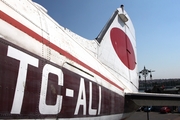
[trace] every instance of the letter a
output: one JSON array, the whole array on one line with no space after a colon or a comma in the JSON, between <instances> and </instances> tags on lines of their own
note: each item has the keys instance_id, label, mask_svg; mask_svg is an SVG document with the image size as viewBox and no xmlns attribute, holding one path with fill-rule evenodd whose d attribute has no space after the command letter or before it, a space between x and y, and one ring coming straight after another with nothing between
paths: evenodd
<instances>
[{"instance_id":1,"label":"letter a","mask_svg":"<svg viewBox=\"0 0 180 120\"><path fill-rule=\"evenodd\" d=\"M83 115L86 115L86 94L84 80L82 77L80 80L80 84L78 96L77 102L74 115L77 115L79 111L80 105L84 106L83 107Z\"/></svg>"}]
</instances>

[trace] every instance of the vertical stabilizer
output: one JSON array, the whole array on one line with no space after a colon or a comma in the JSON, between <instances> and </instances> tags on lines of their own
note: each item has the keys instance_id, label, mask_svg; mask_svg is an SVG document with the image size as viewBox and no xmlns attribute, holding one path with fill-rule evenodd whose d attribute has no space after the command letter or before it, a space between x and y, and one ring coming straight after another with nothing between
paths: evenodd
<instances>
[{"instance_id":1,"label":"vertical stabilizer","mask_svg":"<svg viewBox=\"0 0 180 120\"><path fill-rule=\"evenodd\" d=\"M123 7L123 5L121 5L121 7L116 10L110 19L101 32L97 38L97 40L99 43L98 55L98 59L114 73L127 87L128 88L132 90L137 90L138 84L137 66L136 49L135 33L133 25L131 21L131 20L126 12Z\"/></svg>"}]
</instances>

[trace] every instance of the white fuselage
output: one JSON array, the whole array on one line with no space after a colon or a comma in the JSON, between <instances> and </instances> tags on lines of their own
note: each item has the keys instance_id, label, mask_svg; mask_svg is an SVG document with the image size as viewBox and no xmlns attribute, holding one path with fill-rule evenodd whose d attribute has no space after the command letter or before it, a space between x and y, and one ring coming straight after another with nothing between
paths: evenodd
<instances>
[{"instance_id":1,"label":"white fuselage","mask_svg":"<svg viewBox=\"0 0 180 120\"><path fill-rule=\"evenodd\" d=\"M0 52L1 59L0 64L0 87L0 107L0 118L8 119L15 118L25 119L30 118L38 119L47 118L53 119L57 118L61 119L65 118L74 119L95 119L122 119L124 108L124 92L137 91L137 83L134 82L137 76L137 72L132 72L133 70L125 71L129 74L127 76L122 73L123 69L128 70L120 64L122 68L119 73L105 64L99 55L100 51L102 54L101 44L94 40L90 42L67 29L61 26L50 17L48 15L43 7L31 1L9 0L11 1L0 1L0 47L3 52ZM134 71L138 71L136 67ZM114 68L118 70L121 68Z\"/></svg>"}]
</instances>

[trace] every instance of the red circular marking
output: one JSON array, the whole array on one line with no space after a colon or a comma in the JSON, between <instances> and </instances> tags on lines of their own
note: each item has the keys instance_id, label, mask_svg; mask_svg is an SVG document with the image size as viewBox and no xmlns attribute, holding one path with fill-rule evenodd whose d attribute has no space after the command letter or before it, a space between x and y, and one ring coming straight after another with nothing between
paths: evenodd
<instances>
[{"instance_id":1,"label":"red circular marking","mask_svg":"<svg viewBox=\"0 0 180 120\"><path fill-rule=\"evenodd\" d=\"M131 70L133 70L134 69L136 64L135 60L135 56L133 48L130 40L126 34L121 30L118 28L112 28L110 33L111 41L115 51L119 58L123 63L125 66Z\"/></svg>"}]
</instances>

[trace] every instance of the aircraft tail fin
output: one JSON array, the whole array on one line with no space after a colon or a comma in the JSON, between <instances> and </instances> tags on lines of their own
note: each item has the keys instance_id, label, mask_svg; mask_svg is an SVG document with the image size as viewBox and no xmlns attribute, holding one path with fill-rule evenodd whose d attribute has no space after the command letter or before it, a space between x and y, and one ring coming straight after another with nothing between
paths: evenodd
<instances>
[{"instance_id":1,"label":"aircraft tail fin","mask_svg":"<svg viewBox=\"0 0 180 120\"><path fill-rule=\"evenodd\" d=\"M135 37L135 33L133 25L130 18L129 17L124 9L123 5L121 5L121 7L116 10L108 22L102 30L96 39L97 40L99 44L98 53L98 59L106 66L112 70L112 73L118 77L121 81L125 81L124 84L133 91L137 91L138 85L138 83L137 78L138 80L137 69L136 46Z\"/></svg>"},{"instance_id":2,"label":"aircraft tail fin","mask_svg":"<svg viewBox=\"0 0 180 120\"><path fill-rule=\"evenodd\" d=\"M112 23L118 13L118 10L116 10L112 16L103 28L99 34L96 39L97 39L98 43L101 43L102 40L105 35L105 34Z\"/></svg>"}]
</instances>

